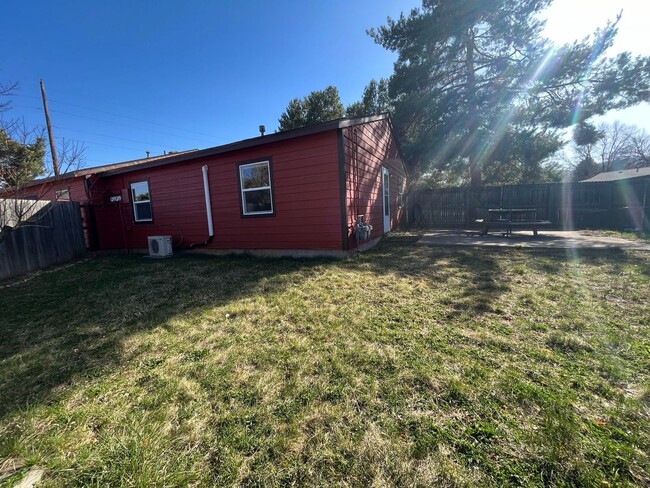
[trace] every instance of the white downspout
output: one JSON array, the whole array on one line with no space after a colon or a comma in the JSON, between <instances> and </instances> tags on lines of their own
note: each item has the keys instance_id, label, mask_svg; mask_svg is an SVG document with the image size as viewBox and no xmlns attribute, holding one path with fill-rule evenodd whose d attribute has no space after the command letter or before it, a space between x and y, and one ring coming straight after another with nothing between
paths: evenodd
<instances>
[{"instance_id":1,"label":"white downspout","mask_svg":"<svg viewBox=\"0 0 650 488\"><path fill-rule=\"evenodd\" d=\"M203 165L202 169L204 190L205 198L206 211L208 227L208 234L211 239L214 234L210 195L208 179L208 165Z\"/></svg>"}]
</instances>

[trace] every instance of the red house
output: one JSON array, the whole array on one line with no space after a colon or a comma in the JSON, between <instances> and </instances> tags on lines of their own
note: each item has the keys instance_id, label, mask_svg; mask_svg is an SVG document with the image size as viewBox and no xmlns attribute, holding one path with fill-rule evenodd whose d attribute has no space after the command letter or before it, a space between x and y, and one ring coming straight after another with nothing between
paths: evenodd
<instances>
[{"instance_id":1,"label":"red house","mask_svg":"<svg viewBox=\"0 0 650 488\"><path fill-rule=\"evenodd\" d=\"M406 186L406 172L389 116L379 115L365 118L347 118L259 137L202 150L189 151L71 172L54 178L34 181L23 189L23 197L36 190L49 199L67 199L81 202L88 231L88 239L96 249L146 249L149 235L170 235L176 248L202 248L227 252L246 251L259 254L284 255L346 255L358 248L367 248L375 244L381 236L395 228L404 216L402 196Z\"/></svg>"}]
</instances>

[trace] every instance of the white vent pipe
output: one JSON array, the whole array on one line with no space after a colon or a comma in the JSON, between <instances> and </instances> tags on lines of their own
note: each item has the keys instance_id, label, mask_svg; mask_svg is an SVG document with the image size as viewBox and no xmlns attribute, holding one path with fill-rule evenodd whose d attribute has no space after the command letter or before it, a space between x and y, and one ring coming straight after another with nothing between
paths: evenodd
<instances>
[{"instance_id":1,"label":"white vent pipe","mask_svg":"<svg viewBox=\"0 0 650 488\"><path fill-rule=\"evenodd\" d=\"M206 211L208 227L208 231L209 237L213 237L214 234L210 195L208 179L208 165L203 165L202 169L204 190L205 198Z\"/></svg>"}]
</instances>

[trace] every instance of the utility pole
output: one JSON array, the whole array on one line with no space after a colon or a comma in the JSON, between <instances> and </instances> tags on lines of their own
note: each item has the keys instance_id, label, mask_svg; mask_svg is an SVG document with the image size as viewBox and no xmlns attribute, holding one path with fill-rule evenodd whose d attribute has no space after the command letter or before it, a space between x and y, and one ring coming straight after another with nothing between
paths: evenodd
<instances>
[{"instance_id":1,"label":"utility pole","mask_svg":"<svg viewBox=\"0 0 650 488\"><path fill-rule=\"evenodd\" d=\"M44 110L49 141L51 151L54 174L56 176L60 175L53 134L50 120L43 79L40 79L40 87L41 91Z\"/></svg>"}]
</instances>

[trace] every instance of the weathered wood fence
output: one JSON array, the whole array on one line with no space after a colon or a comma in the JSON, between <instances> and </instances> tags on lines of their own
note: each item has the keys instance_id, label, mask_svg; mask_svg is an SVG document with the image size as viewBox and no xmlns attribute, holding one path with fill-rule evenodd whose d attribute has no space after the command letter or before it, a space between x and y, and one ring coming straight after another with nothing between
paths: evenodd
<instances>
[{"instance_id":1,"label":"weathered wood fence","mask_svg":"<svg viewBox=\"0 0 650 488\"><path fill-rule=\"evenodd\" d=\"M636 178L612 182L520 185L489 187L474 190L467 188L456 188L412 191L408 198L409 225L419 227L440 227L471 226L476 219L487 219L489 208L515 208L536 209L536 219L551 221L557 228L578 229L643 229L650 232L650 178Z\"/></svg>"},{"instance_id":2,"label":"weathered wood fence","mask_svg":"<svg viewBox=\"0 0 650 488\"><path fill-rule=\"evenodd\" d=\"M84 255L86 251L82 226L79 204L74 202L33 202L29 204L28 214L21 216L24 220L14 228L4 228L0 233L0 280L17 276L53 265L60 264ZM5 213L4 222L10 222L12 218L7 218ZM6 209L7 200L4 207L0 203L0 210ZM11 207L15 209L15 203L11 201Z\"/></svg>"}]
</instances>

